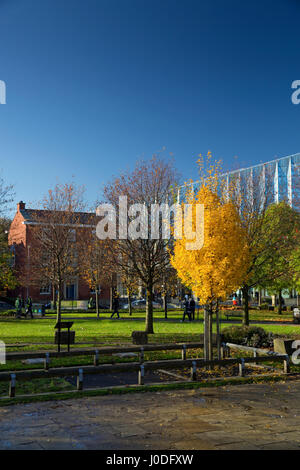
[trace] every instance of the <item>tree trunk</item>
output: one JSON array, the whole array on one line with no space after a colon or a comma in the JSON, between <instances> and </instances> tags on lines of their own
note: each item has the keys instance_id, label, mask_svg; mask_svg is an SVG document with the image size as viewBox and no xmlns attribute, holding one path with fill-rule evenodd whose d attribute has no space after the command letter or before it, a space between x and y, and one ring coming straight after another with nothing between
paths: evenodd
<instances>
[{"instance_id":1,"label":"tree trunk","mask_svg":"<svg viewBox=\"0 0 300 470\"><path fill-rule=\"evenodd\" d=\"M53 309L56 309L56 287L53 283L52 288L52 301Z\"/></svg>"},{"instance_id":2,"label":"tree trunk","mask_svg":"<svg viewBox=\"0 0 300 470\"><path fill-rule=\"evenodd\" d=\"M300 305L300 296L297 292L297 307L299 307Z\"/></svg>"},{"instance_id":3,"label":"tree trunk","mask_svg":"<svg viewBox=\"0 0 300 470\"><path fill-rule=\"evenodd\" d=\"M279 290L278 293L279 294L278 297L278 314L281 315L282 313L282 297L281 292L283 291Z\"/></svg>"},{"instance_id":4,"label":"tree trunk","mask_svg":"<svg viewBox=\"0 0 300 470\"><path fill-rule=\"evenodd\" d=\"M212 305L208 306L206 305L204 309L204 358L207 362L208 361L213 359L213 351L212 330ZM211 366L206 366L206 370L211 370Z\"/></svg>"},{"instance_id":5,"label":"tree trunk","mask_svg":"<svg viewBox=\"0 0 300 470\"><path fill-rule=\"evenodd\" d=\"M145 329L146 333L150 334L154 334L153 325L153 303L152 305L153 297L153 287L151 282L147 287L147 291L146 308L146 322Z\"/></svg>"},{"instance_id":6,"label":"tree trunk","mask_svg":"<svg viewBox=\"0 0 300 470\"><path fill-rule=\"evenodd\" d=\"M57 310L57 316L56 320L57 322L61 321L61 289L62 285L61 280L58 281L57 290L58 290L57 295L57 306L56 304Z\"/></svg>"},{"instance_id":7,"label":"tree trunk","mask_svg":"<svg viewBox=\"0 0 300 470\"><path fill-rule=\"evenodd\" d=\"M249 326L249 300L248 293L249 289L247 285L245 285L242 287L243 299L243 304L244 310L243 319L242 321L243 325Z\"/></svg>"},{"instance_id":8,"label":"tree trunk","mask_svg":"<svg viewBox=\"0 0 300 470\"><path fill-rule=\"evenodd\" d=\"M96 287L96 294L95 298L96 304L96 311L97 317L99 320L99 308L98 293L98 287Z\"/></svg>"},{"instance_id":9,"label":"tree trunk","mask_svg":"<svg viewBox=\"0 0 300 470\"><path fill-rule=\"evenodd\" d=\"M209 311L207 306L205 306L204 309L204 357L205 361L207 361L209 357Z\"/></svg>"},{"instance_id":10,"label":"tree trunk","mask_svg":"<svg viewBox=\"0 0 300 470\"><path fill-rule=\"evenodd\" d=\"M258 305L260 308L261 304L261 299L262 297L261 292L262 294L261 289L259 289L258 296Z\"/></svg>"},{"instance_id":11,"label":"tree trunk","mask_svg":"<svg viewBox=\"0 0 300 470\"><path fill-rule=\"evenodd\" d=\"M210 307L209 314L209 360L212 360L213 358L213 345L212 330L213 316L213 312L212 307Z\"/></svg>"},{"instance_id":12,"label":"tree trunk","mask_svg":"<svg viewBox=\"0 0 300 470\"><path fill-rule=\"evenodd\" d=\"M166 320L168 318L167 314L168 310L167 305L167 296L165 293L163 296L163 306L165 317Z\"/></svg>"},{"instance_id":13,"label":"tree trunk","mask_svg":"<svg viewBox=\"0 0 300 470\"><path fill-rule=\"evenodd\" d=\"M131 290L127 289L128 299L128 305L129 315L132 316L132 309L131 296L130 291Z\"/></svg>"},{"instance_id":14,"label":"tree trunk","mask_svg":"<svg viewBox=\"0 0 300 470\"><path fill-rule=\"evenodd\" d=\"M220 321L219 310L219 306L217 303L216 310L216 325L217 343L217 355L219 361L221 358L221 347L220 330Z\"/></svg>"},{"instance_id":15,"label":"tree trunk","mask_svg":"<svg viewBox=\"0 0 300 470\"><path fill-rule=\"evenodd\" d=\"M113 287L111 284L110 289L110 309L112 312L113 308Z\"/></svg>"}]
</instances>

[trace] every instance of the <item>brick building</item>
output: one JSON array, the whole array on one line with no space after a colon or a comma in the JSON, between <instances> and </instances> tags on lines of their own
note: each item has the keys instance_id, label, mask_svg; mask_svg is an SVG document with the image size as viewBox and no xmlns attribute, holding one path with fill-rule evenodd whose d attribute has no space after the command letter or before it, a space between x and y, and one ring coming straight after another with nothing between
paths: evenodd
<instances>
[{"instance_id":1,"label":"brick building","mask_svg":"<svg viewBox=\"0 0 300 470\"><path fill-rule=\"evenodd\" d=\"M34 244L32 234L33 227L39 223L41 213L46 211L31 209L27 209L24 202L20 201L17 205L17 211L9 229L8 240L14 255L14 266L18 274L21 274L30 271L30 261L34 248ZM12 297L21 294L25 299L29 294L34 302L47 303L53 299L54 292L51 285L38 287L31 285L29 279L26 281L26 274L22 280L22 284L15 291L11 292ZM88 300L93 294L86 281L77 276L73 281L63 286L62 296L64 300ZM80 212L77 220L77 224L74 229L74 236L79 237L81 231L91 229L91 217L93 217L92 213ZM106 286L100 286L101 288L99 299L99 304L109 304L110 289Z\"/></svg>"}]
</instances>

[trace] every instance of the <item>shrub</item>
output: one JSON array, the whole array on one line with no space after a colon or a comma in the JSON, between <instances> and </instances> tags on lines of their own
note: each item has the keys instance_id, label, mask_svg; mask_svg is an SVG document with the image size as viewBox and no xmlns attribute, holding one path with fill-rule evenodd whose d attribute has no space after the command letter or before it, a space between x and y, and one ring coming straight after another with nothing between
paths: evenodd
<instances>
[{"instance_id":1,"label":"shrub","mask_svg":"<svg viewBox=\"0 0 300 470\"><path fill-rule=\"evenodd\" d=\"M267 303L262 303L260 307L261 307L262 310L268 310L269 304Z\"/></svg>"},{"instance_id":2,"label":"shrub","mask_svg":"<svg viewBox=\"0 0 300 470\"><path fill-rule=\"evenodd\" d=\"M0 311L0 317L8 317L15 316L15 310L2 310L4 311Z\"/></svg>"},{"instance_id":3,"label":"shrub","mask_svg":"<svg viewBox=\"0 0 300 470\"><path fill-rule=\"evenodd\" d=\"M254 326L230 326L232 327L225 328L222 333L224 341L253 347L268 347L272 346L273 337L272 333L268 333L262 328Z\"/></svg>"},{"instance_id":4,"label":"shrub","mask_svg":"<svg viewBox=\"0 0 300 470\"><path fill-rule=\"evenodd\" d=\"M237 344L246 344L247 338L247 331L248 327L246 326L232 326L226 328L222 331L222 335L225 342L229 342Z\"/></svg>"}]
</instances>

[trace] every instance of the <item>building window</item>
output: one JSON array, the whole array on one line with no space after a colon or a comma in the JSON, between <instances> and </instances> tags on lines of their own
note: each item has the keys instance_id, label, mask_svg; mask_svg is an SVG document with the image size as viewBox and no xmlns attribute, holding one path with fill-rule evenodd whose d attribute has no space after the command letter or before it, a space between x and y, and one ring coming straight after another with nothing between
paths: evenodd
<instances>
[{"instance_id":1,"label":"building window","mask_svg":"<svg viewBox=\"0 0 300 470\"><path fill-rule=\"evenodd\" d=\"M49 295L51 291L51 287L49 284L48 286L44 286L40 288L40 294L47 294Z\"/></svg>"}]
</instances>

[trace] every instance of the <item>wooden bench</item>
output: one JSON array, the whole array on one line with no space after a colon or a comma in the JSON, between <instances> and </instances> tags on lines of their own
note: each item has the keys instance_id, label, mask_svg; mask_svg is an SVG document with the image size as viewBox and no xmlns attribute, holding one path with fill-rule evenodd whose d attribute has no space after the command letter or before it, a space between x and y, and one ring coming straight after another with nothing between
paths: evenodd
<instances>
[{"instance_id":1,"label":"wooden bench","mask_svg":"<svg viewBox=\"0 0 300 470\"><path fill-rule=\"evenodd\" d=\"M239 312L235 312L233 311L231 312L225 312L226 319L228 320L229 317L237 317L241 318L242 316L243 315Z\"/></svg>"}]
</instances>

